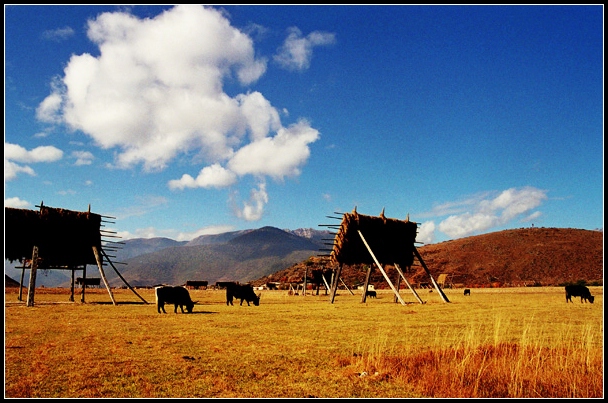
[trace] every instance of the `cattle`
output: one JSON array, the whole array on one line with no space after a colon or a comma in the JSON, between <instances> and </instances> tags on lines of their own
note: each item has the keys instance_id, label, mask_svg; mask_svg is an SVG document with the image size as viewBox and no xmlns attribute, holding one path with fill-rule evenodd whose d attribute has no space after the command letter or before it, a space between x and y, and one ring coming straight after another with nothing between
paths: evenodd
<instances>
[{"instance_id":1,"label":"cattle","mask_svg":"<svg viewBox=\"0 0 608 403\"><path fill-rule=\"evenodd\" d=\"M246 301L249 307L251 301L255 306L259 306L260 293L257 295L254 293L253 286L248 284L239 284L233 283L227 285L226 290L226 305L233 305L233 298L241 300L240 304L242 307L243 301Z\"/></svg>"},{"instance_id":2,"label":"cattle","mask_svg":"<svg viewBox=\"0 0 608 403\"><path fill-rule=\"evenodd\" d=\"M188 290L182 286L155 286L155 292L157 308L158 313L166 313L164 306L166 304L174 304L174 312L177 313L178 305L181 309L181 312L184 313L184 305L188 313L192 313L193 308L196 303L191 300Z\"/></svg>"},{"instance_id":3,"label":"cattle","mask_svg":"<svg viewBox=\"0 0 608 403\"><path fill-rule=\"evenodd\" d=\"M366 297L375 298L377 297L377 295L376 291L372 290L367 290L366 293Z\"/></svg>"},{"instance_id":4,"label":"cattle","mask_svg":"<svg viewBox=\"0 0 608 403\"><path fill-rule=\"evenodd\" d=\"M578 285L565 285L566 297L566 302L572 302L571 297L581 297L581 303L587 301L590 303L594 303L594 296L591 295L589 290L586 286Z\"/></svg>"},{"instance_id":5,"label":"cattle","mask_svg":"<svg viewBox=\"0 0 608 403\"><path fill-rule=\"evenodd\" d=\"M468 296L466 295L470 296L470 289L466 288L468 289L464 289L464 296Z\"/></svg>"}]
</instances>

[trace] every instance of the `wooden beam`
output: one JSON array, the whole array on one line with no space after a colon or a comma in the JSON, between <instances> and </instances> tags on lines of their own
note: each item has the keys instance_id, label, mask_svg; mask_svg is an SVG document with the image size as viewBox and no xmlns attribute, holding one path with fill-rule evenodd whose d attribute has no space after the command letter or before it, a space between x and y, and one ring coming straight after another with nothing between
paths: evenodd
<instances>
[{"instance_id":1,"label":"wooden beam","mask_svg":"<svg viewBox=\"0 0 608 403\"><path fill-rule=\"evenodd\" d=\"M425 263L418 251L416 247L414 247L413 250L415 255L418 259L426 273L428 274L434 286L441 297L443 301L447 303L450 302L446 295L444 293L436 282Z\"/></svg>"},{"instance_id":2,"label":"wooden beam","mask_svg":"<svg viewBox=\"0 0 608 403\"><path fill-rule=\"evenodd\" d=\"M133 293L141 299L144 303L148 304L148 302L142 297L132 288L116 268L105 252L103 248L101 248L101 252L114 270L121 279Z\"/></svg>"},{"instance_id":3,"label":"wooden beam","mask_svg":"<svg viewBox=\"0 0 608 403\"><path fill-rule=\"evenodd\" d=\"M341 277L339 278L342 283L346 289L350 292L351 295L355 295L354 294L352 291L346 284Z\"/></svg>"},{"instance_id":4,"label":"wooden beam","mask_svg":"<svg viewBox=\"0 0 608 403\"><path fill-rule=\"evenodd\" d=\"M361 298L361 303L365 303L366 302L367 292L369 285L369 281L371 277L372 267L373 266L369 265L367 271L366 276L364 281L362 297Z\"/></svg>"},{"instance_id":5,"label":"wooden beam","mask_svg":"<svg viewBox=\"0 0 608 403\"><path fill-rule=\"evenodd\" d=\"M405 302L400 295L398 291L397 291L384 270L371 249L368 244L360 230L357 230L360 236L368 250L370 254L376 263L381 272L389 285L402 305L405 305Z\"/></svg>"},{"instance_id":6,"label":"wooden beam","mask_svg":"<svg viewBox=\"0 0 608 403\"><path fill-rule=\"evenodd\" d=\"M98 246L92 246L93 251L96 259L100 274L112 301L115 306L116 302L103 270L103 265L102 258L97 247ZM86 282L83 277L83 288L87 287L85 286Z\"/></svg>"},{"instance_id":7,"label":"wooden beam","mask_svg":"<svg viewBox=\"0 0 608 403\"><path fill-rule=\"evenodd\" d=\"M404 275L402 271L397 263L395 263L395 267L399 273L401 277L402 277L406 284L412 292L420 304L425 304L411 285L407 279Z\"/></svg>"},{"instance_id":8,"label":"wooden beam","mask_svg":"<svg viewBox=\"0 0 608 403\"><path fill-rule=\"evenodd\" d=\"M38 246L33 246L33 249L31 265L30 275L27 300L26 306L30 307L34 307L35 290L36 278L38 262Z\"/></svg>"},{"instance_id":9,"label":"wooden beam","mask_svg":"<svg viewBox=\"0 0 608 403\"><path fill-rule=\"evenodd\" d=\"M330 295L330 303L332 303L333 304L337 290L337 284L338 286L337 278L339 278L341 274L342 268L342 264L339 264L336 275L335 280L332 285Z\"/></svg>"}]
</instances>

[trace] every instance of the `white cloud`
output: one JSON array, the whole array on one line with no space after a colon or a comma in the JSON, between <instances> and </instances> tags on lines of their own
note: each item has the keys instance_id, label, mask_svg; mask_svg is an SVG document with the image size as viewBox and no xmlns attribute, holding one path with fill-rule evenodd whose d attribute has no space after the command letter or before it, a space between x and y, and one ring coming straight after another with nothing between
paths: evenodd
<instances>
[{"instance_id":1,"label":"white cloud","mask_svg":"<svg viewBox=\"0 0 608 403\"><path fill-rule=\"evenodd\" d=\"M309 144L319 139L319 132L309 126L307 122L302 121L289 127L280 129L274 137L265 137L260 140L255 141L241 148L229 161L228 167L241 176L245 174L270 176L278 180L288 176L297 176L300 172L300 168L306 161L310 154Z\"/></svg>"},{"instance_id":2,"label":"white cloud","mask_svg":"<svg viewBox=\"0 0 608 403\"><path fill-rule=\"evenodd\" d=\"M76 159L75 163L74 164L78 166L85 165L91 165L93 160L94 160L94 157L92 153L87 151L75 151L71 153L72 158Z\"/></svg>"},{"instance_id":3,"label":"white cloud","mask_svg":"<svg viewBox=\"0 0 608 403\"><path fill-rule=\"evenodd\" d=\"M278 50L278 52L273 59L283 67L290 70L304 70L309 68L312 56L313 47L334 44L336 40L335 34L325 32L315 31L303 38L302 33L296 26L289 29L289 34L282 45Z\"/></svg>"},{"instance_id":4,"label":"white cloud","mask_svg":"<svg viewBox=\"0 0 608 403\"><path fill-rule=\"evenodd\" d=\"M5 207L10 207L14 208L27 209L31 207L31 203L28 202L17 197L14 197L10 198L4 200Z\"/></svg>"},{"instance_id":5,"label":"white cloud","mask_svg":"<svg viewBox=\"0 0 608 403\"><path fill-rule=\"evenodd\" d=\"M263 216L264 208L268 201L268 196L266 190L266 184L263 182L258 185L258 188L251 191L250 200L243 203L243 207L241 208L235 207L235 215L240 218L244 219L247 221L254 221L258 220Z\"/></svg>"},{"instance_id":6,"label":"white cloud","mask_svg":"<svg viewBox=\"0 0 608 403\"><path fill-rule=\"evenodd\" d=\"M43 39L59 42L67 39L74 35L74 30L70 27L58 28L60 29L50 30L44 31L42 35Z\"/></svg>"},{"instance_id":7,"label":"white cloud","mask_svg":"<svg viewBox=\"0 0 608 403\"><path fill-rule=\"evenodd\" d=\"M435 223L432 221L428 221L423 223L419 226L418 233L416 237L416 241L426 244L433 243L434 239Z\"/></svg>"},{"instance_id":8,"label":"white cloud","mask_svg":"<svg viewBox=\"0 0 608 403\"><path fill-rule=\"evenodd\" d=\"M204 166L196 178L189 173L168 182L171 189L224 187L233 185L243 175L270 176L280 181L286 176L297 176L310 155L309 144L317 140L320 134L303 120L286 128L282 125L278 111L260 92L250 91L232 96L223 91L224 81L237 81L246 86L258 80L266 71L266 58L256 56L252 39L234 27L221 11L198 5L178 5L153 18L140 19L125 12L103 13L88 23L88 36L99 48L99 57L90 54L72 55L65 68L63 77L53 83L51 94L38 106L37 115L41 121L55 124L60 122L91 137L96 145L105 149L116 149L114 163L105 166L127 169L140 164L145 172L163 171L178 155L192 156L193 162ZM333 35L316 32L305 37L306 49L334 42ZM249 213L242 217L255 217L258 203L253 203Z\"/></svg>"},{"instance_id":9,"label":"white cloud","mask_svg":"<svg viewBox=\"0 0 608 403\"><path fill-rule=\"evenodd\" d=\"M474 197L468 199L463 202L455 203L451 207L458 205L458 211L463 211L457 215L452 215L439 223L438 230L453 238L459 238L506 224L516 218L540 206L547 198L546 191L532 187L524 187L522 188L512 188L502 191L499 195L491 196L488 192L484 198ZM530 217L537 217L541 212L536 212ZM460 210L465 206L469 207L467 211Z\"/></svg>"},{"instance_id":10,"label":"white cloud","mask_svg":"<svg viewBox=\"0 0 608 403\"><path fill-rule=\"evenodd\" d=\"M20 172L22 172L34 176L35 172L30 166L17 164L20 163L44 163L53 162L59 160L63 157L63 152L55 147L51 146L40 146L28 151L27 149L18 145L9 143L4 143L4 173L5 181L9 181L15 179Z\"/></svg>"},{"instance_id":11,"label":"white cloud","mask_svg":"<svg viewBox=\"0 0 608 403\"><path fill-rule=\"evenodd\" d=\"M138 229L133 233L126 231L120 231L115 234L124 240L138 238L149 238L164 237L176 240L177 241L189 241L203 235L213 235L233 231L234 227L227 225L218 225L216 226L212 226L201 228L191 232L183 232L173 229L159 229L152 227Z\"/></svg>"},{"instance_id":12,"label":"white cloud","mask_svg":"<svg viewBox=\"0 0 608 403\"><path fill-rule=\"evenodd\" d=\"M205 167L200 171L198 176L195 178L185 173L179 180L171 180L168 184L169 188L174 189L195 188L199 187L204 188L220 188L229 186L235 183L237 179L236 174L222 167L218 163Z\"/></svg>"}]
</instances>

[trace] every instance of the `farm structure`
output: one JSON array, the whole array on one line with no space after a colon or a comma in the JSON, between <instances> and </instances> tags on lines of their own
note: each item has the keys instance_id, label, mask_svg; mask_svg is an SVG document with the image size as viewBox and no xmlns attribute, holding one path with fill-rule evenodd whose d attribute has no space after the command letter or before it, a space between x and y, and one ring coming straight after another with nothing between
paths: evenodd
<instances>
[{"instance_id":1,"label":"farm structure","mask_svg":"<svg viewBox=\"0 0 608 403\"><path fill-rule=\"evenodd\" d=\"M74 301L75 271L82 270L82 276L79 282L82 286L81 302L84 302L86 285L96 281L99 285L99 279L86 278L86 265L94 265L98 267L100 275L114 305L116 304L112 291L107 281L103 266L109 264L123 281L143 302L147 303L126 281L114 265L105 249L112 250L119 243L105 239L103 237L115 237L114 232L101 229L103 223L112 222L103 219L112 217L103 216L90 212L90 204L87 212L82 212L45 206L41 203L38 211L5 207L5 230L8 235L5 240L5 258L12 262L19 261L22 269L20 285L22 287L25 270L30 270L30 275L27 300L27 306L34 306L36 275L38 270L71 270L71 288L70 301ZM22 300L21 291L18 300Z\"/></svg>"},{"instance_id":2,"label":"farm structure","mask_svg":"<svg viewBox=\"0 0 608 403\"><path fill-rule=\"evenodd\" d=\"M440 286L435 280L415 246L418 224L409 220L409 216L404 220L388 218L384 215L384 208L378 217L359 214L355 207L351 213L343 213L342 217L326 216L330 218L342 220L339 225L323 225L337 230L331 244L332 249L323 249L330 252L329 256L330 260L337 268L331 284L330 303L334 301L343 265L367 264L368 268L363 287L361 303L366 301L372 267L375 263L395 295L395 300L405 305L405 302L399 293L401 278L405 282L420 304L424 303L405 276L402 267L407 273L414 264L421 265L430 278L433 285L444 302L450 302ZM398 275L394 286L383 266L393 265Z\"/></svg>"},{"instance_id":3,"label":"farm structure","mask_svg":"<svg viewBox=\"0 0 608 403\"><path fill-rule=\"evenodd\" d=\"M202 280L187 280L185 286L186 288L191 289L197 290L200 289L206 289L208 286L208 281Z\"/></svg>"}]
</instances>

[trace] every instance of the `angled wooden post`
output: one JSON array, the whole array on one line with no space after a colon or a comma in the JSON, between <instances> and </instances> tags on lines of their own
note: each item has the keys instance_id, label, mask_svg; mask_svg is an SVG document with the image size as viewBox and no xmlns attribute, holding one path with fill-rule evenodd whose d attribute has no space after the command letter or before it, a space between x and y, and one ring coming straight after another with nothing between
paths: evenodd
<instances>
[{"instance_id":1,"label":"angled wooden post","mask_svg":"<svg viewBox=\"0 0 608 403\"><path fill-rule=\"evenodd\" d=\"M94 244L92 247L97 263L101 277L106 287L112 301L114 305L117 305L110 287L107 281L102 265L102 259L98 249Z\"/></svg>"},{"instance_id":2,"label":"angled wooden post","mask_svg":"<svg viewBox=\"0 0 608 403\"><path fill-rule=\"evenodd\" d=\"M436 282L425 263L418 251L416 247L414 247L413 250L415 255L420 262L422 266L425 271L429 276L434 286L444 302L450 302L446 295L444 293Z\"/></svg>"},{"instance_id":3,"label":"angled wooden post","mask_svg":"<svg viewBox=\"0 0 608 403\"><path fill-rule=\"evenodd\" d=\"M344 286L350 293L351 295L355 295L354 294L352 291L343 280L340 276L340 280Z\"/></svg>"},{"instance_id":4,"label":"angled wooden post","mask_svg":"<svg viewBox=\"0 0 608 403\"><path fill-rule=\"evenodd\" d=\"M106 259L110 265L114 270L116 273L132 292L141 299L144 303L148 304L148 302L136 292L133 288L125 279L120 273L114 265L107 254L106 253L103 248L101 248L101 252Z\"/></svg>"},{"instance_id":5,"label":"angled wooden post","mask_svg":"<svg viewBox=\"0 0 608 403\"><path fill-rule=\"evenodd\" d=\"M405 305L405 301L402 298L399 293L395 288L393 284L390 280L388 276L375 256L372 251L360 230L357 230L360 236L368 250L373 259L383 275L385 279L395 294L399 301L402 305Z\"/></svg>"},{"instance_id":6,"label":"angled wooden post","mask_svg":"<svg viewBox=\"0 0 608 403\"><path fill-rule=\"evenodd\" d=\"M404 275L402 271L397 263L395 263L395 267L399 274L401 276L408 287L412 292L420 304L425 304L411 285L407 279Z\"/></svg>"},{"instance_id":7,"label":"angled wooden post","mask_svg":"<svg viewBox=\"0 0 608 403\"><path fill-rule=\"evenodd\" d=\"M330 303L332 303L333 304L337 290L338 282L336 281L334 281L331 287L330 298ZM339 264L338 269L337 267L336 279L340 277L342 269L342 264Z\"/></svg>"}]
</instances>

